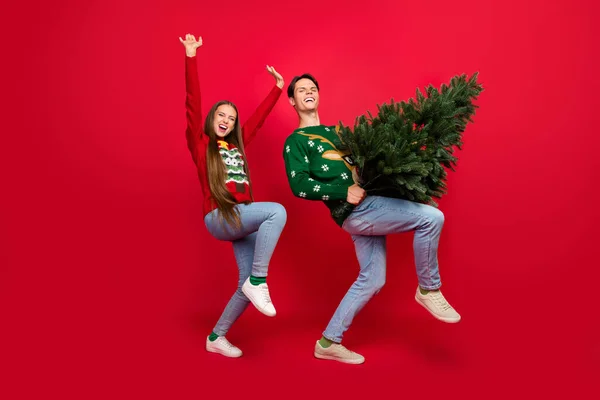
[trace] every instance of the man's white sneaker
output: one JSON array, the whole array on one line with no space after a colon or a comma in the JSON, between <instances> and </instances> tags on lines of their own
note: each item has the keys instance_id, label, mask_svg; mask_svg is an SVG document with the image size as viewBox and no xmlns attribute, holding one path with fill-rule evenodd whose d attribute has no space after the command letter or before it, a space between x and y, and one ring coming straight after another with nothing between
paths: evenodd
<instances>
[{"instance_id":1,"label":"man's white sneaker","mask_svg":"<svg viewBox=\"0 0 600 400\"><path fill-rule=\"evenodd\" d=\"M451 323L456 323L460 321L461 317L447 301L439 290L435 291L429 291L426 295L421 294L419 286L416 291L415 300L431 313L436 318L444 322Z\"/></svg>"},{"instance_id":2,"label":"man's white sneaker","mask_svg":"<svg viewBox=\"0 0 600 400\"><path fill-rule=\"evenodd\" d=\"M208 352L217 353L225 356L234 358L241 357L243 353L240 349L232 344L223 336L219 336L216 340L211 342L207 336L206 343L206 349Z\"/></svg>"},{"instance_id":3,"label":"man's white sneaker","mask_svg":"<svg viewBox=\"0 0 600 400\"><path fill-rule=\"evenodd\" d=\"M349 350L340 344L334 343L328 347L324 349L317 340L314 351L314 356L319 359L332 360L338 361L343 363L352 364L360 364L364 363L365 359L362 355Z\"/></svg>"},{"instance_id":4,"label":"man's white sneaker","mask_svg":"<svg viewBox=\"0 0 600 400\"><path fill-rule=\"evenodd\" d=\"M250 281L248 277L242 286L242 291L246 296L259 311L264 314L268 316L272 317L276 315L276 311L272 303L269 292L267 284L263 283L258 285L252 285Z\"/></svg>"}]
</instances>

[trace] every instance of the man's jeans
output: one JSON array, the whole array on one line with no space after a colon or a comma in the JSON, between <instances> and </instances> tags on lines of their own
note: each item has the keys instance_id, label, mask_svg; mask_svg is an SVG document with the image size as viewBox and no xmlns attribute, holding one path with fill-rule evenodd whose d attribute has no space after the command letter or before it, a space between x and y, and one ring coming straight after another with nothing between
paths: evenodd
<instances>
[{"instance_id":1,"label":"man's jeans","mask_svg":"<svg viewBox=\"0 0 600 400\"><path fill-rule=\"evenodd\" d=\"M417 275L419 284L423 289L434 290L441 286L438 267L437 250L444 219L443 213L434 207L405 200L378 196L367 196L363 202L357 206L343 224L343 229L352 235L360 268L359 276L345 295L323 334L327 339L340 343L344 333L350 326L354 317L383 286L386 278L386 235L411 231L415 231L413 244Z\"/></svg>"}]
</instances>

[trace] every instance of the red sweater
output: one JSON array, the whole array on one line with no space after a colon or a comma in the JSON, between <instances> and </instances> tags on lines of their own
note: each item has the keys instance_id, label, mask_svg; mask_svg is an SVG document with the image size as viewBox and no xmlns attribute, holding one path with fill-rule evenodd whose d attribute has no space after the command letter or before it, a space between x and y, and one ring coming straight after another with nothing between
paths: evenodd
<instances>
[{"instance_id":1,"label":"red sweater","mask_svg":"<svg viewBox=\"0 0 600 400\"><path fill-rule=\"evenodd\" d=\"M209 186L206 157L206 150L209 143L209 137L203 130L203 120L201 110L201 99L196 57L186 57L186 108L187 124L186 135L188 147L191 153L193 160L196 165L204 197L203 208L205 215L216 208ZM219 141L220 152L227 167L227 177L226 186L238 202L251 202L247 180L243 171L243 165L244 161L233 145ZM242 125L242 135L245 148L252 140L281 95L282 90L275 85L266 98L259 106L252 116Z\"/></svg>"}]
</instances>

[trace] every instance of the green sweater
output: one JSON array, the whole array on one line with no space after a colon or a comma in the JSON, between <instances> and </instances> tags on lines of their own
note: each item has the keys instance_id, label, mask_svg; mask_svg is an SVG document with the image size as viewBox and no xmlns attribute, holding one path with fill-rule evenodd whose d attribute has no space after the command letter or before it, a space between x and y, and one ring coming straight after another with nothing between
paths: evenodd
<instances>
[{"instance_id":1,"label":"green sweater","mask_svg":"<svg viewBox=\"0 0 600 400\"><path fill-rule=\"evenodd\" d=\"M354 184L352 176L352 166L342 158L343 154L338 150L339 142L335 126L328 126L321 125L296 129L286 140L283 153L289 185L294 195L298 197L310 200L321 200L332 210L346 201L349 186ZM347 215L334 220L341 226Z\"/></svg>"}]
</instances>

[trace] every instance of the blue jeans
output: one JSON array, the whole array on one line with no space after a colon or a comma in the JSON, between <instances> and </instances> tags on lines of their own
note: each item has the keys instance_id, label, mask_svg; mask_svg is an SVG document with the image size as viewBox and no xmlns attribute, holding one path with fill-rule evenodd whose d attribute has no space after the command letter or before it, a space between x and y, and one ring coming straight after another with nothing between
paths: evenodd
<instances>
[{"instance_id":1,"label":"blue jeans","mask_svg":"<svg viewBox=\"0 0 600 400\"><path fill-rule=\"evenodd\" d=\"M264 202L257 202L246 205L241 203L235 207L240 211L241 226L238 230L225 222L221 223L218 209L214 210L205 216L205 224L210 234L219 240L231 241L239 271L239 277L237 290L231 298L213 330L218 336L225 336L230 328L248 306L249 301L243 293L241 288L246 279L251 275L258 277L267 277L270 260L281 233L285 225L287 217L285 208L278 203Z\"/></svg>"},{"instance_id":2,"label":"blue jeans","mask_svg":"<svg viewBox=\"0 0 600 400\"><path fill-rule=\"evenodd\" d=\"M360 268L359 275L342 300L323 334L328 339L337 343L341 342L344 333L350 326L354 317L383 286L386 279L386 235L410 231L415 231L413 244L416 267L419 285L424 289L435 290L441 286L437 257L438 244L444 220L443 213L434 207L405 200L376 196L368 196L350 215L344 222L342 228L352 235Z\"/></svg>"}]
</instances>

